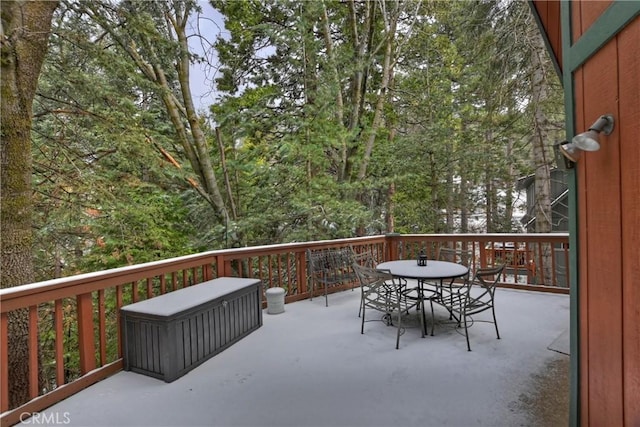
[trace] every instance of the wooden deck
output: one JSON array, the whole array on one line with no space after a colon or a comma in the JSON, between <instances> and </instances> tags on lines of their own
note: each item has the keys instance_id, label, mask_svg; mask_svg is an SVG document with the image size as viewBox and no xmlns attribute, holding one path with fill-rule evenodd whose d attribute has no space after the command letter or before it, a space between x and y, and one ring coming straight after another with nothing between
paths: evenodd
<instances>
[{"instance_id":1,"label":"wooden deck","mask_svg":"<svg viewBox=\"0 0 640 427\"><path fill-rule=\"evenodd\" d=\"M263 327L171 384L133 372L120 372L39 413L41 419L61 419L73 426L202 426L463 426L566 425L568 418L568 356L564 353L568 347L562 338L569 326L569 297L565 295L503 289L497 292L497 313L502 339L497 341L492 324L476 323L470 328L472 351L467 351L464 336L449 323L446 312L437 307L436 336L421 338L418 328L408 327L401 338L399 351L395 349L395 329L378 322L367 323L361 336L358 314L359 292L348 290L330 295L328 308L322 298L286 304L284 313L275 315L264 314Z\"/></svg>"}]
</instances>

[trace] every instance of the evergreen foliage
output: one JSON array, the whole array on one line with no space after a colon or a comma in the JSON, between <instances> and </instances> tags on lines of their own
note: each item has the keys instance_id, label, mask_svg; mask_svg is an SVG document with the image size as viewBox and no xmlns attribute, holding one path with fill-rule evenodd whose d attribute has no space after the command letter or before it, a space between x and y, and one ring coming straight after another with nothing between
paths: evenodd
<instances>
[{"instance_id":1,"label":"evergreen foliage","mask_svg":"<svg viewBox=\"0 0 640 427\"><path fill-rule=\"evenodd\" d=\"M474 1L349 1L211 0L211 5L223 15L225 29L213 42L219 61L214 88L220 98L207 112L194 112L185 62L204 61L184 40L184 36L213 40L212 34L198 34L197 20L206 18L194 1L63 1L55 16L50 51L41 76L34 108L34 175L38 280L217 248L336 238L378 233L503 232L516 231L514 188L517 178L533 172L533 122L540 107L547 112L548 146L553 143L553 123L562 122L562 100L555 76L547 73L546 97L534 106L532 85L535 24L524 2ZM551 70L548 57L542 65Z\"/></svg>"}]
</instances>

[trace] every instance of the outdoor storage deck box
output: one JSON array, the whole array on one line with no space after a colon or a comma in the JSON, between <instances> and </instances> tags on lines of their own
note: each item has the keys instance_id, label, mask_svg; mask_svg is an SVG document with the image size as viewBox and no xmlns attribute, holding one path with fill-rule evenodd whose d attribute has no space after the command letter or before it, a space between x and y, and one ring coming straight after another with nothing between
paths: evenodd
<instances>
[{"instance_id":1,"label":"outdoor storage deck box","mask_svg":"<svg viewBox=\"0 0 640 427\"><path fill-rule=\"evenodd\" d=\"M222 277L143 301L122 307L120 312L122 329L124 369L155 377L170 383L255 330L262 325L262 295L261 282L256 279L249 279Z\"/></svg>"}]
</instances>

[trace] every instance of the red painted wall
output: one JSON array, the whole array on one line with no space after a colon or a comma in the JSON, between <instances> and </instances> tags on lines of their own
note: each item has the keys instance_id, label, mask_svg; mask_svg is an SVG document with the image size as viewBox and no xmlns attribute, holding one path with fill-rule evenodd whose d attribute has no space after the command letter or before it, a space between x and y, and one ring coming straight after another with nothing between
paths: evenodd
<instances>
[{"instance_id":1,"label":"red painted wall","mask_svg":"<svg viewBox=\"0 0 640 427\"><path fill-rule=\"evenodd\" d=\"M617 122L611 136L601 136L601 150L584 154L577 165L579 267L580 355L580 420L582 425L603 426L640 426L640 51L640 16L628 25L574 73L576 133L584 132L601 114L613 114ZM577 41L609 6L610 1L576 1L571 3L573 43ZM549 42L557 57L561 59L561 34L559 1L535 1L535 6L548 36Z\"/></svg>"}]
</instances>

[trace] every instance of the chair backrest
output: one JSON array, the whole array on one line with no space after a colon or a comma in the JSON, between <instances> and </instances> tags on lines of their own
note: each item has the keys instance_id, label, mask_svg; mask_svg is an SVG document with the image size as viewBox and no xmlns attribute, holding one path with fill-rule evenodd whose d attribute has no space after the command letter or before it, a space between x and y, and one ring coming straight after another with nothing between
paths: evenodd
<instances>
[{"instance_id":1,"label":"chair backrest","mask_svg":"<svg viewBox=\"0 0 640 427\"><path fill-rule=\"evenodd\" d=\"M470 283L473 285L478 285L483 289L483 293L476 298L481 298L482 296L487 295L492 299L498 282L503 271L506 265L500 265L495 267L481 268L476 271L474 278Z\"/></svg>"},{"instance_id":2,"label":"chair backrest","mask_svg":"<svg viewBox=\"0 0 640 427\"><path fill-rule=\"evenodd\" d=\"M472 270L474 266L474 254L472 250L462 249L455 249L444 247L439 247L438 260L452 262L461 264L469 268L470 276L473 277Z\"/></svg>"},{"instance_id":3,"label":"chair backrest","mask_svg":"<svg viewBox=\"0 0 640 427\"><path fill-rule=\"evenodd\" d=\"M334 248L318 250L307 250L308 274L311 279L323 283L333 284L349 282L353 280L351 265L353 262L353 253L350 247L344 248Z\"/></svg>"},{"instance_id":4,"label":"chair backrest","mask_svg":"<svg viewBox=\"0 0 640 427\"><path fill-rule=\"evenodd\" d=\"M398 292L400 284L395 281L394 277L389 270L379 270L354 263L353 269L360 283L362 305L379 311L386 312L394 311L398 313L402 313L401 306L403 299L392 297Z\"/></svg>"},{"instance_id":5,"label":"chair backrest","mask_svg":"<svg viewBox=\"0 0 640 427\"><path fill-rule=\"evenodd\" d=\"M366 250L362 252L358 253L353 252L352 258L355 263L359 265L364 266L371 268L375 268L378 263L374 255L371 251Z\"/></svg>"},{"instance_id":6,"label":"chair backrest","mask_svg":"<svg viewBox=\"0 0 640 427\"><path fill-rule=\"evenodd\" d=\"M377 270L377 269L361 265L354 262L353 269L360 283L363 299L370 299L373 297L374 299L383 298L389 294L389 292L397 290L399 283L396 282L394 277L389 270Z\"/></svg>"},{"instance_id":7,"label":"chair backrest","mask_svg":"<svg viewBox=\"0 0 640 427\"><path fill-rule=\"evenodd\" d=\"M486 286L495 286L497 283L505 267L504 263L503 265L496 266L492 267L480 268L476 271L475 278Z\"/></svg>"},{"instance_id":8,"label":"chair backrest","mask_svg":"<svg viewBox=\"0 0 640 427\"><path fill-rule=\"evenodd\" d=\"M352 267L359 281L361 286L365 287L374 286L378 283L388 281L386 280L392 281L393 277L390 272L382 270L378 270L374 268L365 265L361 265L356 262L352 263Z\"/></svg>"}]
</instances>

